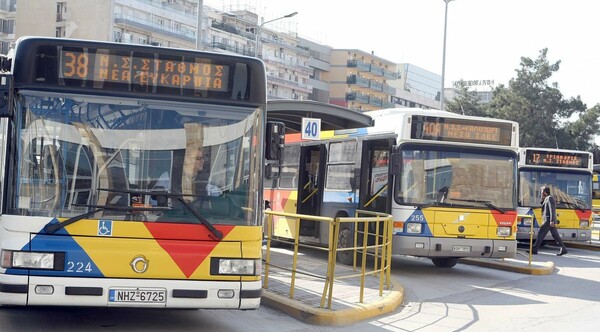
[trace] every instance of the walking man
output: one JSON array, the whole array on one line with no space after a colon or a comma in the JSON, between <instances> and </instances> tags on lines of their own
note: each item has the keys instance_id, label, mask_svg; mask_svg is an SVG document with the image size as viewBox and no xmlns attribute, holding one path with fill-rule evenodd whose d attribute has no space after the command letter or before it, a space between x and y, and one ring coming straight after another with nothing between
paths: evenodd
<instances>
[{"instance_id":1,"label":"walking man","mask_svg":"<svg viewBox=\"0 0 600 332\"><path fill-rule=\"evenodd\" d=\"M561 256L567 253L567 250L556 228L557 221L556 208L556 199L551 195L549 187L541 187L542 211L542 219L543 223L538 232L538 235L532 249L532 254L537 254L538 250L547 234L549 230L553 238L561 247L561 249L557 256Z\"/></svg>"}]
</instances>

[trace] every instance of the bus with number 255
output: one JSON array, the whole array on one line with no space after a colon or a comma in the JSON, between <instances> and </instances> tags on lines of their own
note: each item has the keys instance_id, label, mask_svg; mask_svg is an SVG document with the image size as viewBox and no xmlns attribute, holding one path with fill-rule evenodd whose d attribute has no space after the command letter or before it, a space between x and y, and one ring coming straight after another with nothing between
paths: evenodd
<instances>
[{"instance_id":1,"label":"bus with number 255","mask_svg":"<svg viewBox=\"0 0 600 332\"><path fill-rule=\"evenodd\" d=\"M264 65L259 59L189 50L77 40L28 37L18 40L14 49L2 62L0 124L0 195L1 199L0 234L0 305L59 305L188 308L256 309L261 299L262 190L262 177L265 159L273 159L264 147L270 136L266 131L266 77Z\"/></svg>"},{"instance_id":2,"label":"bus with number 255","mask_svg":"<svg viewBox=\"0 0 600 332\"><path fill-rule=\"evenodd\" d=\"M514 257L516 250L517 189L518 124L510 121L466 116L432 110L397 108L368 112L375 122L373 127L322 132L319 140L301 139L301 133L287 134L280 176L268 183L265 196L275 211L336 217L354 216L357 209L382 212L394 215L392 253L430 258L437 267L452 267L463 257L501 258ZM307 243L325 245L329 242L328 228L324 224L301 219L299 230L300 241ZM278 217L274 222L273 234L282 238L293 238L295 220ZM345 223L340 231L339 243L341 247L351 247L361 231ZM353 259L352 251L340 251L337 257L343 263L351 264ZM369 229L368 233L376 233L376 229Z\"/></svg>"}]
</instances>

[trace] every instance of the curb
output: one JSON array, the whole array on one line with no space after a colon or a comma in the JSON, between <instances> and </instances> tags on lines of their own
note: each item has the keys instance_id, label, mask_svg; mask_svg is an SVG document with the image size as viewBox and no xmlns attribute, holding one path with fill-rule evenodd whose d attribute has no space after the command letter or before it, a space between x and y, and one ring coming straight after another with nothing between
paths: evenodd
<instances>
[{"instance_id":1,"label":"curb","mask_svg":"<svg viewBox=\"0 0 600 332\"><path fill-rule=\"evenodd\" d=\"M565 245L566 246L570 248L574 248L587 250L596 251L600 251L600 245L596 244L588 243L572 243L565 241L563 242Z\"/></svg>"},{"instance_id":2,"label":"curb","mask_svg":"<svg viewBox=\"0 0 600 332\"><path fill-rule=\"evenodd\" d=\"M492 268L512 272L535 275L548 275L552 273L554 269L554 263L550 261L544 262L535 262L535 266L528 266L528 262L518 261L519 265L505 261L498 261L490 259L481 259L467 258L463 258L458 261L464 264Z\"/></svg>"},{"instance_id":3,"label":"curb","mask_svg":"<svg viewBox=\"0 0 600 332\"><path fill-rule=\"evenodd\" d=\"M338 326L345 326L354 324L358 322L395 311L402 303L404 299L404 287L392 280L390 293L381 300L370 303L355 304L353 308L338 310L333 310L321 308L315 308L281 295L273 293L267 289L263 289L263 293L261 303L272 308L283 312L301 321L315 325Z\"/></svg>"}]
</instances>

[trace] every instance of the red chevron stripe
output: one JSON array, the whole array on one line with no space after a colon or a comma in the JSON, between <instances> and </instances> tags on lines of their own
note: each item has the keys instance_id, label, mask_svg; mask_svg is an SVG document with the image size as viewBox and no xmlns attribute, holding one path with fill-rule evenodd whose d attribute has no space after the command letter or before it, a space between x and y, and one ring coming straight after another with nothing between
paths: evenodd
<instances>
[{"instance_id":1,"label":"red chevron stripe","mask_svg":"<svg viewBox=\"0 0 600 332\"><path fill-rule=\"evenodd\" d=\"M189 224L149 223L144 223L148 230L153 236L157 242L169 255L188 279L210 254L213 250L220 242L212 239L209 235L208 229L204 225ZM224 238L232 231L235 226L227 225L215 225L215 228L222 232Z\"/></svg>"}]
</instances>

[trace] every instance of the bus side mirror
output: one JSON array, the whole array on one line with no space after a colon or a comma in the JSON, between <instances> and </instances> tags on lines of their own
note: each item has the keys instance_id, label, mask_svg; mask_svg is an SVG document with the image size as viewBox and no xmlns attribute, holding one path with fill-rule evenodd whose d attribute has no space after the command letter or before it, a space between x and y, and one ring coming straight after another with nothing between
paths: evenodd
<instances>
[{"instance_id":1,"label":"bus side mirror","mask_svg":"<svg viewBox=\"0 0 600 332\"><path fill-rule=\"evenodd\" d=\"M0 118L8 117L12 116L12 106L11 108L12 100L12 75L0 75Z\"/></svg>"},{"instance_id":2,"label":"bus side mirror","mask_svg":"<svg viewBox=\"0 0 600 332\"><path fill-rule=\"evenodd\" d=\"M391 160L390 164L389 173L392 175L398 176L400 172L401 164L401 154L397 152L395 152L391 154Z\"/></svg>"},{"instance_id":3,"label":"bus side mirror","mask_svg":"<svg viewBox=\"0 0 600 332\"><path fill-rule=\"evenodd\" d=\"M268 122L267 125L266 148L265 153L265 159L276 164L280 165L282 164L283 152L285 141L285 125L281 122Z\"/></svg>"}]
</instances>

